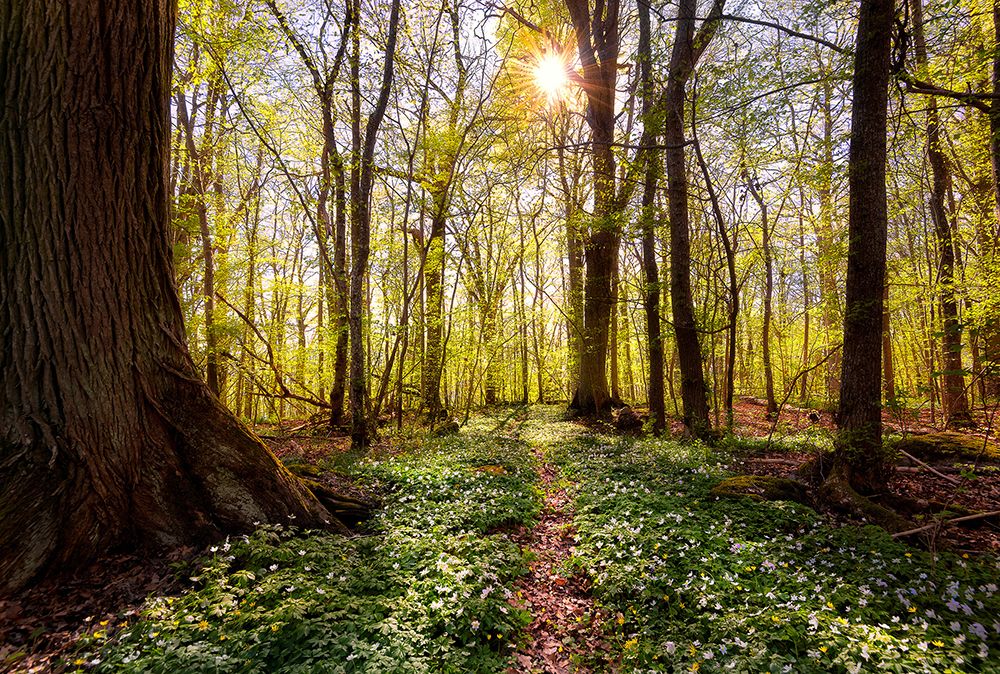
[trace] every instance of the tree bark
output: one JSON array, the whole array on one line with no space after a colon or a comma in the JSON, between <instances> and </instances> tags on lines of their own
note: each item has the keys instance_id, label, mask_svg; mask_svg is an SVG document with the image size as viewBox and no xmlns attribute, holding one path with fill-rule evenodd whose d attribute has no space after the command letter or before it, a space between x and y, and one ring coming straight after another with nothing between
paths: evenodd
<instances>
[{"instance_id":1,"label":"tree bark","mask_svg":"<svg viewBox=\"0 0 1000 674\"><path fill-rule=\"evenodd\" d=\"M894 0L862 0L854 62L852 122L849 169L849 243L840 400L837 419L838 431L834 459L837 488L848 487L865 496L883 490L892 471L892 465L882 447L881 394L881 347L883 300L886 265L887 219L886 188L886 127L891 33L894 13Z\"/></svg>"},{"instance_id":2,"label":"tree bark","mask_svg":"<svg viewBox=\"0 0 1000 674\"><path fill-rule=\"evenodd\" d=\"M981 256L991 258L995 263L1000 252L1000 206L1000 105L995 97L990 109L989 117L991 170L993 179L994 207L993 232L985 238L991 242L989 249L982 252ZM986 392L989 396L1000 397L1000 319L989 317L982 328L984 358L989 369L984 375ZM994 33L994 48L992 62L992 89L994 96L1000 95L1000 0L994 0L992 9Z\"/></svg>"},{"instance_id":3,"label":"tree bark","mask_svg":"<svg viewBox=\"0 0 1000 674\"><path fill-rule=\"evenodd\" d=\"M778 414L778 408L774 390L774 382L770 338L773 309L773 291L774 285L772 256L767 208L760 187L755 178L745 174L749 191L756 202L761 214L762 238L762 253L765 270L763 320L761 345L765 382L765 398L767 402L767 416L770 420Z\"/></svg>"},{"instance_id":4,"label":"tree bark","mask_svg":"<svg viewBox=\"0 0 1000 674\"><path fill-rule=\"evenodd\" d=\"M887 403L891 405L896 404L895 375L893 357L891 333L891 324L888 306L889 298L889 288L887 283L883 290L882 340L884 397Z\"/></svg>"},{"instance_id":5,"label":"tree bark","mask_svg":"<svg viewBox=\"0 0 1000 674\"><path fill-rule=\"evenodd\" d=\"M927 98L927 154L931 172L930 210L938 248L938 281L943 328L941 340L943 363L942 409L947 427L969 426L972 422L964 380L962 358L962 327L958 313L958 305L955 290L955 251L946 204L951 178L940 137L940 117L934 95ZM923 69L927 66L927 52L923 28L923 9L921 0L911 0L915 54L917 67Z\"/></svg>"},{"instance_id":6,"label":"tree bark","mask_svg":"<svg viewBox=\"0 0 1000 674\"><path fill-rule=\"evenodd\" d=\"M592 11L587 0L565 0L575 31L583 74L584 90L588 100L587 121L591 131L591 147L594 194L594 214L584 243L583 318L583 346L580 359L578 387L571 406L585 414L601 414L610 407L611 399L607 370L611 317L614 301L612 279L620 245L621 223L617 221L615 210L616 192L615 161L613 151L615 124L614 112L619 50L619 0L598 1Z\"/></svg>"},{"instance_id":7,"label":"tree bark","mask_svg":"<svg viewBox=\"0 0 1000 674\"><path fill-rule=\"evenodd\" d=\"M81 564L118 546L164 546L207 541L225 531L248 530L261 521L320 526L332 516L217 399L202 382L184 344L181 309L173 285L168 229L169 90L175 9L167 0L109 0L68 3L27 0L0 5L0 78L7 84L6 105L0 112L0 367L4 374L0 428L0 589L13 592L35 578Z\"/></svg>"},{"instance_id":8,"label":"tree bark","mask_svg":"<svg viewBox=\"0 0 1000 674\"><path fill-rule=\"evenodd\" d=\"M803 306L803 342L801 354L801 376L799 400L801 406L808 405L809 379L810 373L806 371L809 367L811 317L810 319L811 301L809 278L809 270L806 263L805 250L805 235L803 214L805 206L804 196L800 183L800 208L798 216L799 232L799 259L802 276Z\"/></svg>"},{"instance_id":9,"label":"tree bark","mask_svg":"<svg viewBox=\"0 0 1000 674\"><path fill-rule=\"evenodd\" d=\"M656 219L655 195L661 167L659 157L651 150L646 150L643 155L644 165L644 177L641 207L642 243L642 262L644 282L644 303L649 364L648 401L654 434L662 434L666 428L664 387L665 383L664 360L659 299L661 289L655 248L656 236L655 229ZM653 145L659 136L659 125L654 113L654 88L652 70L650 7L643 2L638 4L640 29L639 42L639 62L641 83L643 122L642 146Z\"/></svg>"},{"instance_id":10,"label":"tree bark","mask_svg":"<svg viewBox=\"0 0 1000 674\"><path fill-rule=\"evenodd\" d=\"M568 392L572 396L579 384L579 376L583 346L583 291L584 280L583 243L580 231L579 215L573 182L569 179L564 146L568 134L564 133L559 137L557 153L560 179L565 197L565 220L568 270L567 327L568 356L567 367L569 374Z\"/></svg>"},{"instance_id":11,"label":"tree bark","mask_svg":"<svg viewBox=\"0 0 1000 674\"><path fill-rule=\"evenodd\" d=\"M375 106L367 120L360 156L356 157L356 168L352 173L352 247L349 321L351 353L350 380L350 401L352 446L357 449L366 449L374 436L374 424L367 417L368 380L363 335L363 319L367 303L364 296L364 282L367 275L370 250L371 197L374 177L374 151L379 129L385 114L392 85L400 5L400 0L393 0L387 30L387 40L381 86ZM355 104L360 106L360 80L358 74L359 56L357 51L360 37L356 31L353 37L352 80ZM357 126L359 112L356 108L354 120ZM361 8L358 1L356 9Z\"/></svg>"},{"instance_id":12,"label":"tree bark","mask_svg":"<svg viewBox=\"0 0 1000 674\"><path fill-rule=\"evenodd\" d=\"M687 431L696 437L709 437L712 433L698 332L695 318L690 276L690 226L689 222L684 129L686 84L698 61L716 31L725 0L716 0L699 33L695 33L696 0L679 0L676 35L671 56L665 100L666 115L664 124L665 156L668 180L670 236L671 303L681 376L681 391L684 423Z\"/></svg>"},{"instance_id":13,"label":"tree bark","mask_svg":"<svg viewBox=\"0 0 1000 674\"><path fill-rule=\"evenodd\" d=\"M821 145L822 156L821 160L818 193L820 204L820 213L817 229L818 269L821 311L820 318L826 344L824 356L826 360L824 383L827 403L832 407L838 403L840 394L840 372L842 355L835 345L835 335L838 329L839 297L837 274L840 258L836 245L834 228L835 210L833 191L833 88L829 78L825 78L822 84L822 101L820 109L823 120L823 137Z\"/></svg>"},{"instance_id":14,"label":"tree bark","mask_svg":"<svg viewBox=\"0 0 1000 674\"><path fill-rule=\"evenodd\" d=\"M447 135L439 141L441 145L428 150L427 170L435 176L428 190L431 197L431 227L427 243L424 271L426 294L426 306L424 315L425 339L424 362L422 377L422 406L432 424L448 415L446 401L442 399L442 377L444 369L446 337L445 333L444 296L445 242L446 227L461 147L467 132L459 128L460 115L462 111L467 80L466 68L461 49L458 0L454 1L447 6L452 32L452 47L457 76L454 93L450 102Z\"/></svg>"}]
</instances>

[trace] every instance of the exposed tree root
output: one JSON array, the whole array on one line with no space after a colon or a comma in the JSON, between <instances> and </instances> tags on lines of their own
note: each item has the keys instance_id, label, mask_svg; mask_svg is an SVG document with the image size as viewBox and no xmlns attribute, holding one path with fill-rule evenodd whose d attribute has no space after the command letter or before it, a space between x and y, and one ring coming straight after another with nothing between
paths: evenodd
<instances>
[{"instance_id":1,"label":"exposed tree root","mask_svg":"<svg viewBox=\"0 0 1000 674\"><path fill-rule=\"evenodd\" d=\"M894 533L912 528L912 523L894 510L880 505L867 496L862 495L855 490L844 470L834 465L833 470L819 486L817 493L820 502L843 512L860 518Z\"/></svg>"}]
</instances>

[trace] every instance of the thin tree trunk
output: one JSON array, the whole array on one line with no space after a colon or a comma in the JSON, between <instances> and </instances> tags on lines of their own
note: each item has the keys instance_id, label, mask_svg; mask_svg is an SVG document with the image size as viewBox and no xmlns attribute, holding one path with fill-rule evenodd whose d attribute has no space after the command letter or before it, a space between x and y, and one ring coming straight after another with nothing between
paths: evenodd
<instances>
[{"instance_id":1,"label":"thin tree trunk","mask_svg":"<svg viewBox=\"0 0 1000 674\"><path fill-rule=\"evenodd\" d=\"M363 145L359 149L356 141L356 167L352 172L352 250L349 324L351 352L350 381L350 401L352 446L357 449L366 449L374 437L375 430L374 421L367 418L368 389L367 362L363 339L363 319L367 303L364 296L365 279L367 275L370 250L371 199L374 175L374 152L378 134L388 103L393 77L400 6L400 0L393 0L387 30L388 34L382 80L378 98L366 124ZM354 112L355 139L360 140L359 116L360 109L359 50L360 35L356 31L353 37L351 70L354 102L357 107Z\"/></svg>"},{"instance_id":2,"label":"thin tree trunk","mask_svg":"<svg viewBox=\"0 0 1000 674\"><path fill-rule=\"evenodd\" d=\"M890 328L890 317L888 305L889 299L889 288L887 283L883 290L882 337L883 371L884 398L888 404L893 405L896 401L895 377L891 333Z\"/></svg>"},{"instance_id":3,"label":"thin tree trunk","mask_svg":"<svg viewBox=\"0 0 1000 674\"><path fill-rule=\"evenodd\" d=\"M734 242L730 238L722 212L718 197L700 147L694 114L692 114L692 143L706 186L713 215L725 253L728 278L728 328L726 338L726 360L724 402L726 414L726 425L731 430L734 423L733 403L734 397L738 318L740 306L739 293L739 283L736 271L736 258Z\"/></svg>"},{"instance_id":4,"label":"thin tree trunk","mask_svg":"<svg viewBox=\"0 0 1000 674\"><path fill-rule=\"evenodd\" d=\"M646 322L647 350L649 362L648 403L654 434L662 434L666 428L664 388L664 355L659 302L661 287L655 249L656 239L656 215L655 194L661 170L660 156L651 150L643 152L644 176L641 208L642 244L642 260L644 287L643 297ZM643 134L642 146L653 145L660 136L660 126L654 114L654 86L652 72L650 9L647 3L638 3L640 28L638 57L642 90Z\"/></svg>"},{"instance_id":5,"label":"thin tree trunk","mask_svg":"<svg viewBox=\"0 0 1000 674\"><path fill-rule=\"evenodd\" d=\"M822 102L820 109L823 120L822 154L818 192L820 203L820 215L817 227L818 268L821 309L820 317L825 343L825 388L827 404L832 407L837 404L840 394L840 375L842 354L835 344L835 335L838 330L838 305L840 294L837 281L837 271L840 259L834 239L835 204L833 197L833 184L832 175L834 167L833 154L833 88L829 78L825 78L822 85Z\"/></svg>"},{"instance_id":6,"label":"thin tree trunk","mask_svg":"<svg viewBox=\"0 0 1000 674\"><path fill-rule=\"evenodd\" d=\"M770 229L767 208L760 187L755 178L744 173L749 191L756 202L761 213L762 241L762 251L765 270L763 320L761 345L765 382L765 398L767 402L767 417L770 419L777 415L778 409L775 397L771 348L770 343L773 308L773 297L774 287L772 254L770 240Z\"/></svg>"},{"instance_id":7,"label":"thin tree trunk","mask_svg":"<svg viewBox=\"0 0 1000 674\"><path fill-rule=\"evenodd\" d=\"M962 327L958 314L958 305L955 292L955 250L946 205L947 194L950 188L951 178L940 137L940 119L935 96L927 96L927 155L931 170L930 211L934 227L938 250L937 282L939 289L943 329L941 339L943 362L942 410L947 427L957 427L971 425L971 419L964 381L962 358ZM915 54L917 67L923 69L927 67L927 52L923 28L923 9L921 0L911 0Z\"/></svg>"},{"instance_id":8,"label":"thin tree trunk","mask_svg":"<svg viewBox=\"0 0 1000 674\"><path fill-rule=\"evenodd\" d=\"M804 195L800 186L800 195L802 199L798 216L799 224L799 254L802 277L804 322L803 329L803 343L801 355L801 385L799 399L801 405L807 404L809 388L809 359L811 316L810 317L811 302L809 278L809 271L806 264L805 249L805 236L803 212L805 206Z\"/></svg>"}]
</instances>

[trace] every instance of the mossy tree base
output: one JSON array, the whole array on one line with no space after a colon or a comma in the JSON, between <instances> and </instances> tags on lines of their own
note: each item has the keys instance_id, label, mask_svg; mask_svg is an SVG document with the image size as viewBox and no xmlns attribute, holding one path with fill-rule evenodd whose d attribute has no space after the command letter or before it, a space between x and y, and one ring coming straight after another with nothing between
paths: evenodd
<instances>
[{"instance_id":1,"label":"mossy tree base","mask_svg":"<svg viewBox=\"0 0 1000 674\"><path fill-rule=\"evenodd\" d=\"M892 533L903 531L913 527L912 523L895 511L879 504L870 498L859 493L852 485L844 471L835 469L820 485L817 491L818 500L823 504L881 527Z\"/></svg>"}]
</instances>

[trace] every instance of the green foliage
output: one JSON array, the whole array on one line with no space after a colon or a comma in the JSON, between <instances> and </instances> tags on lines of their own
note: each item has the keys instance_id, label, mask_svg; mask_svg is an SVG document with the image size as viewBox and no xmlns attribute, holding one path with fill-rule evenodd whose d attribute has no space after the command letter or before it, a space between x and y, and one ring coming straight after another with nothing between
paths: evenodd
<instances>
[{"instance_id":1,"label":"green foliage","mask_svg":"<svg viewBox=\"0 0 1000 674\"><path fill-rule=\"evenodd\" d=\"M719 466L709 467L703 447L670 442L581 438L555 447L554 455L566 474L580 485L576 501L578 540L576 566L593 578L595 595L615 617L607 627L627 671L846 672L872 671L973 672L996 671L1000 646L1000 600L996 580L998 566L940 554L936 559L893 540L879 528L831 527L808 507L782 501L758 503L745 499L715 499L709 492L725 474Z\"/></svg>"},{"instance_id":2,"label":"green foliage","mask_svg":"<svg viewBox=\"0 0 1000 674\"><path fill-rule=\"evenodd\" d=\"M525 569L521 553L506 536L489 532L504 523L526 523L537 514L539 505L531 456L525 444L502 438L492 439L484 433L447 438L391 457L365 460L354 471L384 494L384 508L372 522L372 534L353 538L271 526L213 549L194 578L196 588L178 597L161 597L149 601L141 619L110 639L100 629L84 640L78 664L89 664L99 671L276 673L281 672L498 672L506 668L511 641L528 621L524 613L508 605L509 585Z\"/></svg>"}]
</instances>

